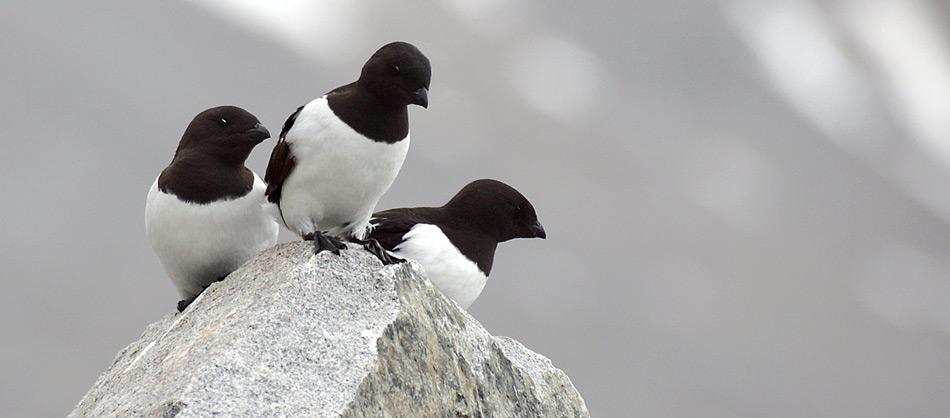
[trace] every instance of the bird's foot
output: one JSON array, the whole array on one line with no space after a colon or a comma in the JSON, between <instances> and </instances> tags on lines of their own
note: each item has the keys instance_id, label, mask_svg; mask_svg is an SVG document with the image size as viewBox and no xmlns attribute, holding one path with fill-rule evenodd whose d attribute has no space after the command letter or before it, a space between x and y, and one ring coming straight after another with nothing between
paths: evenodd
<instances>
[{"instance_id":1,"label":"bird's foot","mask_svg":"<svg viewBox=\"0 0 950 418\"><path fill-rule=\"evenodd\" d=\"M210 288L211 282L207 285L202 286L201 293L195 295L188 299L184 300L180 300L177 305L178 312L183 312L187 307L197 299L200 294L204 292L209 286ZM216 279L215 282L220 282L224 280L228 277L230 273Z\"/></svg>"},{"instance_id":2,"label":"bird's foot","mask_svg":"<svg viewBox=\"0 0 950 418\"><path fill-rule=\"evenodd\" d=\"M406 262L406 260L392 255L375 239L363 240L355 238L350 238L350 240L363 246L363 248L375 256L385 265L397 264Z\"/></svg>"},{"instance_id":3,"label":"bird's foot","mask_svg":"<svg viewBox=\"0 0 950 418\"><path fill-rule=\"evenodd\" d=\"M179 313L183 312L196 298L197 296L188 299L182 300L180 300L177 304L177 309Z\"/></svg>"},{"instance_id":4,"label":"bird's foot","mask_svg":"<svg viewBox=\"0 0 950 418\"><path fill-rule=\"evenodd\" d=\"M315 254L318 254L326 249L336 255L340 255L340 250L341 250L346 248L346 244L338 238L326 235L321 232L318 232L313 235Z\"/></svg>"}]
</instances>

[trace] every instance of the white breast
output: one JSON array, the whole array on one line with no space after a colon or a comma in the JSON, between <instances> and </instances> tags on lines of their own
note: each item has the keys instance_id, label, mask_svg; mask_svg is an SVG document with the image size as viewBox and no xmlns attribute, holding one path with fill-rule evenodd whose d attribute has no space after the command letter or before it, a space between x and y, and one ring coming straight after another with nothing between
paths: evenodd
<instances>
[{"instance_id":1,"label":"white breast","mask_svg":"<svg viewBox=\"0 0 950 418\"><path fill-rule=\"evenodd\" d=\"M415 260L425 268L428 278L444 294L462 307L467 309L480 294L487 281L487 276L478 268L477 264L466 257L455 247L439 227L429 224L417 224L409 232L404 235L402 243L395 247L393 253L398 256Z\"/></svg>"},{"instance_id":2,"label":"white breast","mask_svg":"<svg viewBox=\"0 0 950 418\"><path fill-rule=\"evenodd\" d=\"M297 164L283 184L280 204L281 214L288 228L302 235L319 231L341 236L351 233L362 239L377 201L391 186L403 163L410 143L409 137L392 144L374 141L357 132L337 117L330 108L325 96L309 102L300 112L286 138Z\"/></svg>"},{"instance_id":3,"label":"white breast","mask_svg":"<svg viewBox=\"0 0 950 418\"><path fill-rule=\"evenodd\" d=\"M181 201L174 195L159 191L157 179L149 191L146 204L146 233L165 270L184 299L190 298L200 293L204 287L235 270L261 251L274 245L278 239L279 226L274 216L275 209L264 197L265 183L255 174L254 184L251 192L239 198L206 204L198 204Z\"/></svg>"}]
</instances>

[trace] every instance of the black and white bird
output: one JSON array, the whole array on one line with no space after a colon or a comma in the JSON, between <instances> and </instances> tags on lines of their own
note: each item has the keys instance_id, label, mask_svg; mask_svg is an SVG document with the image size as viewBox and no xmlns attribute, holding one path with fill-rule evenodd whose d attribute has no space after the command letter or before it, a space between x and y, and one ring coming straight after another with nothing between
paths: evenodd
<instances>
[{"instance_id":1,"label":"black and white bird","mask_svg":"<svg viewBox=\"0 0 950 418\"><path fill-rule=\"evenodd\" d=\"M180 312L210 284L222 279L258 253L276 243L279 231L275 206L265 201L265 183L244 164L253 148L271 135L255 116L238 107L222 106L203 111L192 120L181 139L171 164L163 170L150 189L146 203L146 233L166 272L170 276L182 299L177 306Z\"/></svg>"},{"instance_id":2,"label":"black and white bird","mask_svg":"<svg viewBox=\"0 0 950 418\"><path fill-rule=\"evenodd\" d=\"M499 181L483 179L468 184L443 206L391 209L373 214L371 237L397 256L415 260L423 266L429 278L436 287L466 310L482 292L491 269L497 244L516 238L546 238L546 234L531 203L517 190Z\"/></svg>"},{"instance_id":3,"label":"black and white bird","mask_svg":"<svg viewBox=\"0 0 950 418\"><path fill-rule=\"evenodd\" d=\"M328 250L336 254L345 246L341 239L360 243L387 264L399 261L391 258L375 241L365 240L370 218L379 199L390 187L404 162L410 142L409 135L408 105L415 104L427 108L431 71L429 60L413 45L403 42L393 42L382 47L364 64L358 81L337 88L297 109L284 124L279 141L273 150L265 176L268 200L278 205L283 224L306 240L314 240L315 252Z\"/></svg>"}]
</instances>

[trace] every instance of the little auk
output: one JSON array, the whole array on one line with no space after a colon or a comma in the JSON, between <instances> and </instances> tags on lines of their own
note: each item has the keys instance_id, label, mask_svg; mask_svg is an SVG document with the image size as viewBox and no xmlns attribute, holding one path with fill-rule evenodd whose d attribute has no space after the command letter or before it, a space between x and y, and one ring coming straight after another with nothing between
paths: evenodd
<instances>
[{"instance_id":1,"label":"little auk","mask_svg":"<svg viewBox=\"0 0 950 418\"><path fill-rule=\"evenodd\" d=\"M546 234L531 203L517 190L499 181L482 178L468 184L443 206L392 209L379 212L373 215L371 237L397 256L415 260L423 266L431 282L444 294L466 310L482 292L491 269L497 244L516 238L546 238Z\"/></svg>"},{"instance_id":2,"label":"little auk","mask_svg":"<svg viewBox=\"0 0 950 418\"><path fill-rule=\"evenodd\" d=\"M366 240L370 218L379 199L390 187L404 162L410 142L407 105L415 104L427 108L431 69L429 61L414 45L403 42L394 42L381 47L363 66L358 81L337 88L297 109L284 123L278 142L274 148L265 175L267 199L278 206L280 218L286 227L306 240L313 240L316 254L326 249L338 255L344 240L361 244L386 264L402 261L389 256L374 239Z\"/></svg>"},{"instance_id":3,"label":"little auk","mask_svg":"<svg viewBox=\"0 0 950 418\"><path fill-rule=\"evenodd\" d=\"M266 202L264 182L244 164L253 148L271 135L255 116L243 109L231 106L222 106L203 111L192 120L183 134L173 159L152 185L147 197L145 222L147 236L163 267L182 297L177 310L182 311L209 285L224 278L256 254L276 243L279 230L274 205Z\"/></svg>"}]
</instances>

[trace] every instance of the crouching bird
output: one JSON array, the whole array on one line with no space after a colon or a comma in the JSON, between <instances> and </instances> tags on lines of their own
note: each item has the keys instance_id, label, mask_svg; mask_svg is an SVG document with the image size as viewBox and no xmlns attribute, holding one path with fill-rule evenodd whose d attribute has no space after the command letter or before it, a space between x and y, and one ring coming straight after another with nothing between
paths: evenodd
<instances>
[{"instance_id":1,"label":"crouching bird","mask_svg":"<svg viewBox=\"0 0 950 418\"><path fill-rule=\"evenodd\" d=\"M376 213L372 220L373 228L371 234L383 247L398 256L415 260L423 266L431 282L448 297L467 309L482 292L491 269L497 244L516 238L546 238L546 234L531 203L517 190L499 181L483 179L468 184L443 206L391 209Z\"/></svg>"},{"instance_id":2,"label":"crouching bird","mask_svg":"<svg viewBox=\"0 0 950 418\"><path fill-rule=\"evenodd\" d=\"M151 245L182 298L177 309L182 312L208 285L225 277L261 251L276 244L279 231L274 206L266 201L264 182L244 164L253 148L271 135L255 116L238 107L222 106L203 111L192 120L181 139L172 161L161 173L147 194L145 220L146 232Z\"/></svg>"},{"instance_id":3,"label":"crouching bird","mask_svg":"<svg viewBox=\"0 0 950 418\"><path fill-rule=\"evenodd\" d=\"M403 42L393 42L382 47L372 55L364 65L357 81L337 88L297 109L284 123L279 140L272 152L265 176L268 200L278 205L280 216L285 226L306 240L313 240L316 254L327 249L337 255L345 246L344 241L359 243L386 264L402 261L388 255L375 240L366 238L370 218L379 199L390 187L404 162L410 142L409 131L408 106L414 104L427 108L431 70L429 60L413 45Z\"/></svg>"}]
</instances>

